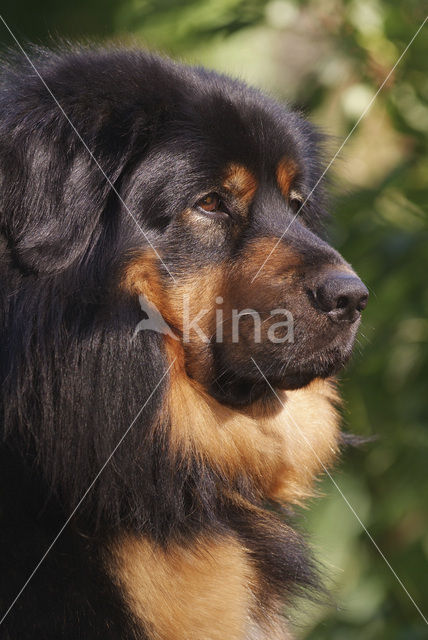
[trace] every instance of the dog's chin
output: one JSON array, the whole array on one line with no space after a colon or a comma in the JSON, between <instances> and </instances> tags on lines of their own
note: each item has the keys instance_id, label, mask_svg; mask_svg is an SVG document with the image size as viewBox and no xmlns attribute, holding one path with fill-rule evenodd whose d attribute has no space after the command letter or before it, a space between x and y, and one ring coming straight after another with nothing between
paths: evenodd
<instances>
[{"instance_id":1,"label":"dog's chin","mask_svg":"<svg viewBox=\"0 0 428 640\"><path fill-rule=\"evenodd\" d=\"M343 369L351 357L354 340L350 340L346 345L331 347L316 355L301 361L298 368L288 367L282 376L267 378L271 386L283 390L294 390L305 387L317 378L327 378L335 375Z\"/></svg>"},{"instance_id":2,"label":"dog's chin","mask_svg":"<svg viewBox=\"0 0 428 640\"><path fill-rule=\"evenodd\" d=\"M289 371L279 379L275 380L269 380L270 385L274 388L282 390L294 390L306 387L309 384L315 379L320 378L327 378L335 375L345 366L346 362L343 360L338 364L332 364L319 366L318 362L313 368L309 367L294 371Z\"/></svg>"}]
</instances>

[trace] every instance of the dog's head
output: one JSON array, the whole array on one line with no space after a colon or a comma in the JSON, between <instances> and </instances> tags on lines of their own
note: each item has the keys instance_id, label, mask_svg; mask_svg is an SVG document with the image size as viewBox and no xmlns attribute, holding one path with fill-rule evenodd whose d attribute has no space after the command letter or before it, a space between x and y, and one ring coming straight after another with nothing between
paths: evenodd
<instances>
[{"instance_id":1,"label":"dog's head","mask_svg":"<svg viewBox=\"0 0 428 640\"><path fill-rule=\"evenodd\" d=\"M187 106L167 119L161 140L144 156L129 182L126 197L153 244L134 256L123 271L122 286L131 293L138 293L157 309L183 346L186 371L220 401L233 405L245 404L257 398L266 386L261 370L271 385L288 390L304 386L316 377L327 377L338 371L349 358L360 319L369 292L344 259L322 238L324 211L319 154L320 136L300 117L276 106L264 97L225 80L207 76L202 94L195 90Z\"/></svg>"},{"instance_id":2,"label":"dog's head","mask_svg":"<svg viewBox=\"0 0 428 640\"><path fill-rule=\"evenodd\" d=\"M67 120L37 77L32 78L26 102L17 101L6 120L9 137L5 153L5 197L2 227L12 249L13 257L24 271L53 282L72 272L79 276L72 279L86 302L115 287L119 293L115 305L129 297L147 302L170 328L164 341L181 348L186 372L220 401L233 405L248 404L265 388L258 366L273 386L289 390L303 386L314 378L332 375L348 360L368 291L344 259L321 238L323 226L322 164L319 159L319 135L301 117L241 84L200 70L187 69L134 53L71 54L57 66L41 65L42 76L71 121ZM22 185L18 200L14 183ZM72 291L78 305L79 291Z\"/></svg>"}]
</instances>

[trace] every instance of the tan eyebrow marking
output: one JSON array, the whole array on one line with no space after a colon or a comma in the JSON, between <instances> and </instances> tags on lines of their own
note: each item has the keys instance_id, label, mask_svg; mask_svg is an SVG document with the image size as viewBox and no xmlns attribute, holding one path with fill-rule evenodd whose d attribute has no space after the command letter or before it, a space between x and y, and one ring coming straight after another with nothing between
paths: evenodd
<instances>
[{"instance_id":1,"label":"tan eyebrow marking","mask_svg":"<svg viewBox=\"0 0 428 640\"><path fill-rule=\"evenodd\" d=\"M288 158L283 158L278 164L276 174L278 184L281 191L284 197L288 197L289 195L291 186L297 174L297 164L292 160Z\"/></svg>"},{"instance_id":2,"label":"tan eyebrow marking","mask_svg":"<svg viewBox=\"0 0 428 640\"><path fill-rule=\"evenodd\" d=\"M223 183L223 187L229 190L233 193L247 205L250 203L258 187L258 181L252 172L242 165L236 163L232 163L227 168Z\"/></svg>"}]
</instances>

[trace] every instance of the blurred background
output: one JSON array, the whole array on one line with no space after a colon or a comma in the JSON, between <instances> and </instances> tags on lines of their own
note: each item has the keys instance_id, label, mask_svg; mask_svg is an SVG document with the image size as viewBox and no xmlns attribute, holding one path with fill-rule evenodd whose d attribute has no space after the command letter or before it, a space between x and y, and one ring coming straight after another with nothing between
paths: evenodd
<instances>
[{"instance_id":1,"label":"blurred background","mask_svg":"<svg viewBox=\"0 0 428 640\"><path fill-rule=\"evenodd\" d=\"M334 474L335 480L419 607L428 616L428 215L428 22L411 46L328 172L332 195L332 240L370 288L371 296L353 361L342 377L345 429L359 435L378 438L358 449L346 451ZM139 45L238 76L298 108L330 135L328 159L334 155L425 18L428 5L416 0L77 0L3 0L1 14L19 40L48 44L60 38ZM331 606L304 605L296 615L296 635L309 640L428 639L428 627L329 478L324 480L320 488L324 496L301 513L302 526L308 530L317 556L321 561L335 603ZM14 44L5 27L0 23L1 47Z\"/></svg>"}]
</instances>

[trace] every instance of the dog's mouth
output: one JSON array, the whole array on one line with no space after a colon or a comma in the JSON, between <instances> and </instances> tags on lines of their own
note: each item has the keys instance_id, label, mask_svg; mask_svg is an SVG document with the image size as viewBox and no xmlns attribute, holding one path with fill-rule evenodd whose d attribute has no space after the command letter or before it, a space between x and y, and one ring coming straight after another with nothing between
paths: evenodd
<instances>
[{"instance_id":1,"label":"dog's mouth","mask_svg":"<svg viewBox=\"0 0 428 640\"><path fill-rule=\"evenodd\" d=\"M271 380L266 376L271 384L281 389L296 389L308 385L314 378L324 378L332 376L340 372L348 362L352 354L356 335L359 324L359 320L348 327L346 332L341 332L331 340L328 344L304 357L297 359L290 358L283 370L283 374L275 377Z\"/></svg>"},{"instance_id":2,"label":"dog's mouth","mask_svg":"<svg viewBox=\"0 0 428 640\"><path fill-rule=\"evenodd\" d=\"M352 352L353 340L347 349L337 346L330 348L307 360L299 363L298 367L290 366L285 368L284 375L272 380L268 379L271 385L280 389L289 390L301 388L307 385L315 378L326 378L334 375L340 372L350 359Z\"/></svg>"},{"instance_id":3,"label":"dog's mouth","mask_svg":"<svg viewBox=\"0 0 428 640\"><path fill-rule=\"evenodd\" d=\"M284 353L274 357L271 351L260 349L253 353L248 352L246 361L240 361L241 366L235 368L230 360L227 364L223 361L223 367L213 381L210 388L210 393L218 400L224 404L236 407L248 406L265 395L271 395L277 390L295 390L305 387L317 378L328 378L340 372L350 359L359 323L358 321L338 333L326 344L317 348L308 346L303 347L296 343L292 348L284 349Z\"/></svg>"}]
</instances>

